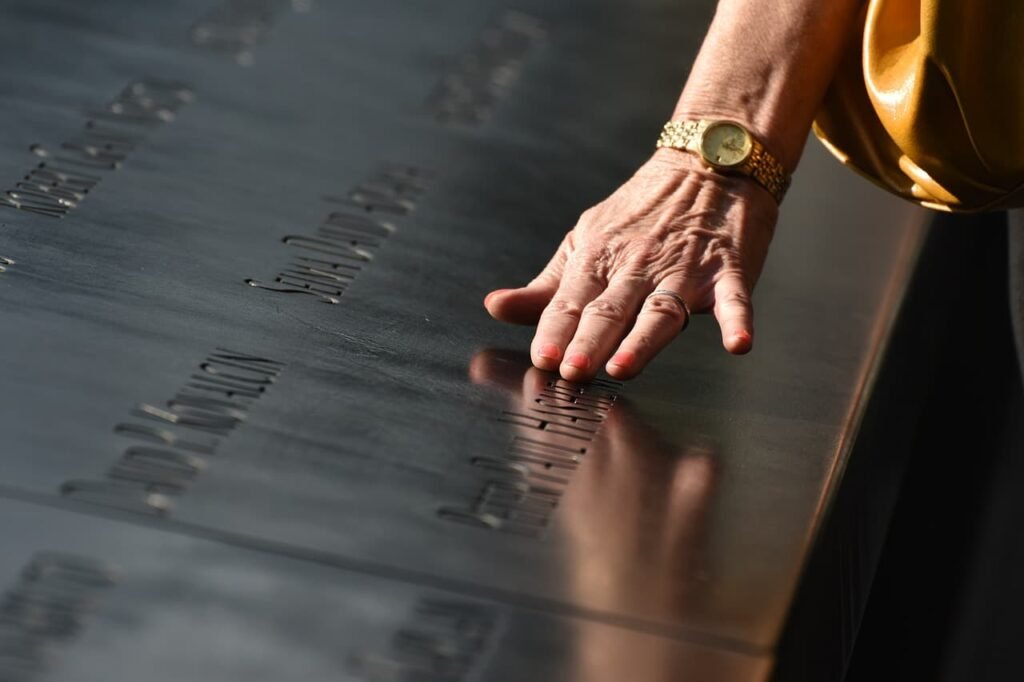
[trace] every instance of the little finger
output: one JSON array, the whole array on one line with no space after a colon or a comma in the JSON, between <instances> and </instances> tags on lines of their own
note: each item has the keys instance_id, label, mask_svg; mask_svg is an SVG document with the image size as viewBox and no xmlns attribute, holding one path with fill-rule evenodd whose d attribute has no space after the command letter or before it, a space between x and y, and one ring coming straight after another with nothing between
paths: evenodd
<instances>
[{"instance_id":1,"label":"little finger","mask_svg":"<svg viewBox=\"0 0 1024 682\"><path fill-rule=\"evenodd\" d=\"M739 272L727 272L715 285L714 292L715 298L714 313L721 330L723 345L731 354L744 354L751 350L753 338L753 311L748 287Z\"/></svg>"}]
</instances>

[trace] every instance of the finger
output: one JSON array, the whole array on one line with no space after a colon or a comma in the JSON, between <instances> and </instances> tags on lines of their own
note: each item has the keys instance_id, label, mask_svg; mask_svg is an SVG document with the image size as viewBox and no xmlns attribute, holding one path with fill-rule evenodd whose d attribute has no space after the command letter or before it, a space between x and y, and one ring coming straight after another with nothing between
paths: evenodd
<instances>
[{"instance_id":1,"label":"finger","mask_svg":"<svg viewBox=\"0 0 1024 682\"><path fill-rule=\"evenodd\" d=\"M562 376L569 381L586 381L592 378L601 366L605 364L635 319L644 297L652 290L650 282L643 278L623 275L612 279L604 292L584 307L579 324L565 352L564 358L559 370Z\"/></svg>"},{"instance_id":2,"label":"finger","mask_svg":"<svg viewBox=\"0 0 1024 682\"><path fill-rule=\"evenodd\" d=\"M753 338L753 313L749 289L739 272L732 271L724 274L715 285L714 292L715 300L714 313L721 329L723 345L731 354L745 354L751 350Z\"/></svg>"},{"instance_id":3,"label":"finger","mask_svg":"<svg viewBox=\"0 0 1024 682\"><path fill-rule=\"evenodd\" d=\"M500 321L518 324L536 324L542 312L557 291L561 281L571 244L571 232L561 244L553 257L537 277L524 287L513 289L502 289L491 291L484 300L484 306L492 317Z\"/></svg>"},{"instance_id":4,"label":"finger","mask_svg":"<svg viewBox=\"0 0 1024 682\"><path fill-rule=\"evenodd\" d=\"M564 356L566 348L576 332L584 307L602 293L607 285L606 281L595 273L589 265L581 262L573 268L573 263L568 263L560 287L541 315L531 347L531 358L538 368L546 370L555 370Z\"/></svg>"},{"instance_id":5,"label":"finger","mask_svg":"<svg viewBox=\"0 0 1024 682\"><path fill-rule=\"evenodd\" d=\"M673 340L688 323L690 314L688 310L674 297L666 295L656 295L645 299L633 327L623 340L606 366L607 373L617 379L629 379L639 374L652 358ZM672 291L677 293L687 291L682 276L673 276L662 281L653 289Z\"/></svg>"}]
</instances>

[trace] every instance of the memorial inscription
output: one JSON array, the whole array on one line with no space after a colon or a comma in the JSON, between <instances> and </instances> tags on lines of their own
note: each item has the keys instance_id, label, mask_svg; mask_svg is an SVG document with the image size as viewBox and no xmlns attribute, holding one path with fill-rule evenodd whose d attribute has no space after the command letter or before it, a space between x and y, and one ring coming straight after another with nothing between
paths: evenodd
<instances>
[{"instance_id":1,"label":"memorial inscription","mask_svg":"<svg viewBox=\"0 0 1024 682\"><path fill-rule=\"evenodd\" d=\"M267 35L280 14L290 9L295 12L308 12L312 5L311 0L226 0L222 4L200 17L192 26L189 33L191 42L196 47L228 56L241 65L248 66L254 62L252 48L265 40Z\"/></svg>"},{"instance_id":2,"label":"memorial inscription","mask_svg":"<svg viewBox=\"0 0 1024 682\"><path fill-rule=\"evenodd\" d=\"M199 364L196 371L174 397L161 406L143 403L132 414L141 421L117 424L116 433L146 444L129 446L103 478L98 480L78 479L65 482L60 489L62 495L92 503L150 514L168 514L173 506L171 498L184 492L207 466L207 458L216 454L222 441L245 420L251 407L275 381L284 367L284 363L264 357L218 348Z\"/></svg>"},{"instance_id":3,"label":"memorial inscription","mask_svg":"<svg viewBox=\"0 0 1024 682\"><path fill-rule=\"evenodd\" d=\"M250 278L244 281L252 287L287 294L295 293L311 295L326 303L337 304L344 292L394 230L394 221L413 212L419 197L426 189L426 175L422 169L407 165L385 164L343 196L323 197L328 203L342 207L341 211L332 211L313 234L288 235L282 238L283 243L299 251L288 266L269 283Z\"/></svg>"},{"instance_id":4,"label":"memorial inscription","mask_svg":"<svg viewBox=\"0 0 1024 682\"><path fill-rule=\"evenodd\" d=\"M789 311L793 322L766 328L759 355L737 365L698 326L687 347L676 346L638 383L632 408L617 384L570 385L515 362L492 370L509 384L491 391L469 364L487 345L525 346L528 333L488 322L475 293L524 275L582 203L609 192L644 152L632 142L682 80L713 11L713 2L530 1L516 6L542 19L547 34L500 20L506 2L321 2L312 16L293 15L286 0L201 0L177 3L16 0L6 16L8 171L0 177L0 202L9 207L0 253L19 261L0 276L6 320L3 494L0 503L6 565L0 562L0 610L26 561L44 547L115 562L125 577L78 617L80 636L37 646L0 620L0 656L24 641L55 658L37 678L16 674L41 659L3 660L0 681L362 679L396 682L765 680L797 586L832 577L807 562L845 471L912 258L910 211L867 196L810 156L807 192L794 197L783 248L766 277L759 308L768 320ZM172 85L160 95L177 108L153 109L134 87L120 102L103 104L133 79L150 74L186 81L184 101ZM355 186L383 160L422 164L438 177L398 166Z\"/></svg>"},{"instance_id":5,"label":"memorial inscription","mask_svg":"<svg viewBox=\"0 0 1024 682\"><path fill-rule=\"evenodd\" d=\"M507 12L496 22L483 31L477 44L459 57L454 68L445 74L428 96L427 107L437 121L444 124L473 126L481 124L491 116L497 102L519 78L526 56L545 35L541 22L520 12Z\"/></svg>"},{"instance_id":6,"label":"memorial inscription","mask_svg":"<svg viewBox=\"0 0 1024 682\"><path fill-rule=\"evenodd\" d=\"M178 109L193 99L193 90L180 82L149 78L143 78L131 82L115 97L100 109L86 112L90 116L78 135L61 143L59 149L52 151L39 144L30 145L30 152L45 160L26 173L25 177L0 196L0 205L59 219L76 207L100 181L105 173L117 170L132 152L150 135L161 126L173 120Z\"/></svg>"},{"instance_id":7,"label":"memorial inscription","mask_svg":"<svg viewBox=\"0 0 1024 682\"><path fill-rule=\"evenodd\" d=\"M388 651L382 654L360 654L352 657L350 664L355 676L366 682L392 682L402 680L418 680L437 682L466 682L474 670L479 669L498 631L499 615L495 609L463 601L425 598L417 605L407 626L400 629L392 637Z\"/></svg>"},{"instance_id":8,"label":"memorial inscription","mask_svg":"<svg viewBox=\"0 0 1024 682\"><path fill-rule=\"evenodd\" d=\"M22 571L19 580L0 597L0 680L7 682L27 682L38 679L54 652L53 648L72 640L81 630L83 617L91 610L102 592L116 584L116 572L109 566L88 557L58 552L39 552Z\"/></svg>"},{"instance_id":9,"label":"memorial inscription","mask_svg":"<svg viewBox=\"0 0 1024 682\"><path fill-rule=\"evenodd\" d=\"M536 397L520 409L503 411L498 421L516 425L517 432L502 453L495 456L472 456L467 463L479 470L484 480L478 492L465 507L442 507L437 511L440 518L485 529L537 538L543 535L575 471L587 453L587 449L617 398L623 384L611 380L596 379L585 385L571 383L559 378L549 379Z\"/></svg>"}]
</instances>

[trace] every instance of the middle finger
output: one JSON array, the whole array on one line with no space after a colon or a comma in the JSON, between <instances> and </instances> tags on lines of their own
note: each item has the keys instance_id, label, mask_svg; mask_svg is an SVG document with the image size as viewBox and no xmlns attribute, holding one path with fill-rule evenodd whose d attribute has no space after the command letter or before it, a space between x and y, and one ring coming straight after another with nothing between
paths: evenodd
<instances>
[{"instance_id":1,"label":"middle finger","mask_svg":"<svg viewBox=\"0 0 1024 682\"><path fill-rule=\"evenodd\" d=\"M571 381L585 381L591 379L610 357L612 352L622 339L640 309L642 299L651 291L651 284L645 278L624 274L612 278L606 290L584 308L579 325L567 349L560 370L563 377Z\"/></svg>"}]
</instances>

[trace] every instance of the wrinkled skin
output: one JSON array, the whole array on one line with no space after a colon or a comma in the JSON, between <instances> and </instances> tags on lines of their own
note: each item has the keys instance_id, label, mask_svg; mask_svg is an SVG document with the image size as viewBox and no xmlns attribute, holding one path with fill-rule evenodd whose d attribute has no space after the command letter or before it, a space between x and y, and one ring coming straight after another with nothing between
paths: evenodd
<instances>
[{"instance_id":1,"label":"wrinkled skin","mask_svg":"<svg viewBox=\"0 0 1024 682\"><path fill-rule=\"evenodd\" d=\"M568 381L586 381L603 367L615 379L628 379L637 375L687 325L689 314L672 296L646 297L658 288L679 293L692 313L712 312L720 325L724 348L735 355L750 351L753 341L753 312L750 296L765 261L779 210L772 196L749 178L723 175L705 169L695 155L665 148L656 152L629 180L604 201L584 212L543 271L524 288L491 291L483 304L495 319L522 324L538 324L529 355L537 368L558 371Z\"/></svg>"}]
</instances>

